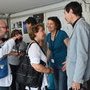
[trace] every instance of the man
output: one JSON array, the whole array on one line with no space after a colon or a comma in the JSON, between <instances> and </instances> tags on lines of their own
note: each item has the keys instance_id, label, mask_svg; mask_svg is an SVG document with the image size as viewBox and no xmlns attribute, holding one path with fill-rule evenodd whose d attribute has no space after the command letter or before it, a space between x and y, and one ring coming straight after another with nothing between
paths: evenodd
<instances>
[{"instance_id":1,"label":"man","mask_svg":"<svg viewBox=\"0 0 90 90\"><path fill-rule=\"evenodd\" d=\"M65 17L66 21L72 25L73 27L73 32L70 38L70 42L68 47L67 60L67 66L66 70L67 68L68 84L68 89L72 87L73 90L78 90L80 89L80 85L84 83L87 83L87 87L88 89L86 90L90 90L90 27L88 23L83 19L85 18L82 18L82 9L81 5L77 2L71 2L65 6Z\"/></svg>"},{"instance_id":2,"label":"man","mask_svg":"<svg viewBox=\"0 0 90 90\"><path fill-rule=\"evenodd\" d=\"M25 20L27 31L28 29L28 34L32 28L32 26L36 25L37 23L36 19L33 17L29 17Z\"/></svg>"},{"instance_id":3,"label":"man","mask_svg":"<svg viewBox=\"0 0 90 90\"><path fill-rule=\"evenodd\" d=\"M5 55L10 53L12 49L15 44L15 40L20 38L22 36L20 34L16 35L17 36L10 38L12 39L7 40L2 46L3 41L2 43L2 39L5 35L7 31L7 25L4 20L0 20L0 43L1 41L0 46L1 46L0 49L0 59ZM12 81L12 75L11 74L9 64L8 67L8 75L6 77L2 78L0 78L0 90L9 90L9 86L11 85Z\"/></svg>"}]
</instances>

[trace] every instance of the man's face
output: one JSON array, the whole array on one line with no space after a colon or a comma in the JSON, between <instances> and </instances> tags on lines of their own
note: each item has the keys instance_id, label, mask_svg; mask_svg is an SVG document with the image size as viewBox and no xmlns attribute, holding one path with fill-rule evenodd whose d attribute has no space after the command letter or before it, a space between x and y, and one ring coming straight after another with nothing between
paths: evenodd
<instances>
[{"instance_id":1,"label":"man's face","mask_svg":"<svg viewBox=\"0 0 90 90\"><path fill-rule=\"evenodd\" d=\"M64 11L65 19L69 24L71 24L71 15L70 10L68 13L66 10Z\"/></svg>"},{"instance_id":2,"label":"man's face","mask_svg":"<svg viewBox=\"0 0 90 90\"><path fill-rule=\"evenodd\" d=\"M32 28L31 22L30 24L26 24L26 27L28 32L29 34L29 32Z\"/></svg>"},{"instance_id":3,"label":"man's face","mask_svg":"<svg viewBox=\"0 0 90 90\"><path fill-rule=\"evenodd\" d=\"M4 37L7 31L7 26L5 22L1 20L0 21L0 38Z\"/></svg>"}]
</instances>

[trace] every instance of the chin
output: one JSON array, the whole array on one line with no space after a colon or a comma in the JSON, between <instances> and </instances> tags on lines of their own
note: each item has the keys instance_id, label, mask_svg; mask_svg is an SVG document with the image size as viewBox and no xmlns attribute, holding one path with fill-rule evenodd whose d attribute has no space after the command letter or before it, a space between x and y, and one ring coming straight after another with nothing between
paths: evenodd
<instances>
[{"instance_id":1,"label":"chin","mask_svg":"<svg viewBox=\"0 0 90 90\"><path fill-rule=\"evenodd\" d=\"M43 39L40 41L44 41L44 37Z\"/></svg>"}]
</instances>

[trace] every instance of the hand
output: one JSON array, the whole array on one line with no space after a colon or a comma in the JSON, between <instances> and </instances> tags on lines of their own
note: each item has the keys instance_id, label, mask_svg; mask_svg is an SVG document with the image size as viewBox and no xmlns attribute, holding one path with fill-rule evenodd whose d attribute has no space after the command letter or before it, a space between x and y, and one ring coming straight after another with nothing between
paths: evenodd
<instances>
[{"instance_id":1,"label":"hand","mask_svg":"<svg viewBox=\"0 0 90 90\"><path fill-rule=\"evenodd\" d=\"M25 55L25 53L23 52L19 52L20 57L21 56Z\"/></svg>"},{"instance_id":2,"label":"hand","mask_svg":"<svg viewBox=\"0 0 90 90\"><path fill-rule=\"evenodd\" d=\"M50 68L52 74L54 72L53 69L54 68Z\"/></svg>"},{"instance_id":3,"label":"hand","mask_svg":"<svg viewBox=\"0 0 90 90\"><path fill-rule=\"evenodd\" d=\"M73 82L72 85L72 90L80 90L80 83Z\"/></svg>"},{"instance_id":4,"label":"hand","mask_svg":"<svg viewBox=\"0 0 90 90\"><path fill-rule=\"evenodd\" d=\"M66 61L61 64L63 64L62 71L64 72L66 69Z\"/></svg>"},{"instance_id":5,"label":"hand","mask_svg":"<svg viewBox=\"0 0 90 90\"><path fill-rule=\"evenodd\" d=\"M19 53L15 51L12 51L8 54L14 56L18 56L19 54Z\"/></svg>"},{"instance_id":6,"label":"hand","mask_svg":"<svg viewBox=\"0 0 90 90\"><path fill-rule=\"evenodd\" d=\"M49 73L53 73L54 72L52 68L50 67L49 66L48 71Z\"/></svg>"},{"instance_id":7,"label":"hand","mask_svg":"<svg viewBox=\"0 0 90 90\"><path fill-rule=\"evenodd\" d=\"M23 36L20 34L16 35L13 37L14 40L19 39Z\"/></svg>"}]
</instances>

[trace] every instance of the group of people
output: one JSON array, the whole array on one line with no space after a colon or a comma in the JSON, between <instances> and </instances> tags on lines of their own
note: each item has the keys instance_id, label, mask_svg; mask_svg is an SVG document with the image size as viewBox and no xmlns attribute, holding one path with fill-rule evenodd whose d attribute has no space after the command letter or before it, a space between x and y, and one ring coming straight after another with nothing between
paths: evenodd
<instances>
[{"instance_id":1,"label":"group of people","mask_svg":"<svg viewBox=\"0 0 90 90\"><path fill-rule=\"evenodd\" d=\"M83 86L85 90L90 90L90 26L85 20L82 16L82 8L80 3L73 1L75 2L71 2L65 6L64 10L65 18L68 23L72 25L73 29L73 31L71 37L68 37L67 33L63 30L61 30L62 25L61 24L60 20L55 16L49 17L47 23L47 27L49 31L49 32L46 36L44 25L36 22L35 18L31 17L30 17L25 21L28 32L29 35L31 40L30 43L33 42L29 49L28 50L28 54L32 67L37 71L41 73L44 73L42 81L42 84L40 88L38 86L37 88L31 87L23 87L23 85L19 85L19 88L22 90L26 90L24 89L31 90L80 90ZM21 40L23 39L22 36L21 32L17 30L12 31L11 36L12 37L8 40L2 45L2 39L7 31L7 27L6 23L2 20L0 20L0 58L1 58L5 55L7 55L8 59L8 74L6 77L2 78L0 78L0 90L9 90L10 85L12 90L16 90L15 83L16 85L16 71L17 71L20 60L20 57L24 55L27 47L26 48L26 44ZM46 63L46 66L40 64L40 60L41 60ZM45 46L45 43L47 47L43 47ZM51 77L49 76L51 73ZM41 50L42 48L43 50L43 51ZM51 84L51 86L48 85ZM54 88L51 87L55 86L54 87ZM10 69L11 67L11 71ZM12 77L13 75L13 79Z\"/></svg>"}]
</instances>

